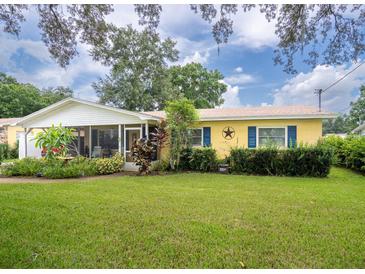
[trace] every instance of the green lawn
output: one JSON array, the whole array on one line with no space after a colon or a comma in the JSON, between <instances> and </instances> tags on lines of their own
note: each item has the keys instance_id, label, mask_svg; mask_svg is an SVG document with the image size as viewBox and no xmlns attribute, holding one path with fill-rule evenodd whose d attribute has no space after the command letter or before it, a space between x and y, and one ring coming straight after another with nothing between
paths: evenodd
<instances>
[{"instance_id":1,"label":"green lawn","mask_svg":"<svg viewBox=\"0 0 365 274\"><path fill-rule=\"evenodd\" d=\"M210 174L188 174L142 177L115 177L70 183L24 184L0 184L0 268L239 268L243 266L249 268L365 268L365 177L343 169L333 168L328 179L266 177Z\"/></svg>"}]
</instances>

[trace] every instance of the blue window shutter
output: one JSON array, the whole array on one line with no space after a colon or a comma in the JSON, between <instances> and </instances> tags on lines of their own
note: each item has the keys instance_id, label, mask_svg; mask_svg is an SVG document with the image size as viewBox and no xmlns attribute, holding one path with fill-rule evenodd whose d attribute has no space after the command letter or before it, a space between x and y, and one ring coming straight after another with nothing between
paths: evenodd
<instances>
[{"instance_id":1,"label":"blue window shutter","mask_svg":"<svg viewBox=\"0 0 365 274\"><path fill-rule=\"evenodd\" d=\"M294 147L296 146L297 142L297 126L288 126L287 128L288 146L289 148Z\"/></svg>"},{"instance_id":2,"label":"blue window shutter","mask_svg":"<svg viewBox=\"0 0 365 274\"><path fill-rule=\"evenodd\" d=\"M249 126L248 129L248 148L255 148L256 146L256 127L254 126Z\"/></svg>"},{"instance_id":3,"label":"blue window shutter","mask_svg":"<svg viewBox=\"0 0 365 274\"><path fill-rule=\"evenodd\" d=\"M203 146L210 146L211 144L211 128L209 127L204 127L203 130Z\"/></svg>"}]
</instances>

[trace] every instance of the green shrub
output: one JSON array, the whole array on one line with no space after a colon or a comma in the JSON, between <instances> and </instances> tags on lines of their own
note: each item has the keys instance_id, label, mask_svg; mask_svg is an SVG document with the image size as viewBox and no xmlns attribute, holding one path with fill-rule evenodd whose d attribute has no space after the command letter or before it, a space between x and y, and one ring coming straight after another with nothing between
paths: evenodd
<instances>
[{"instance_id":1,"label":"green shrub","mask_svg":"<svg viewBox=\"0 0 365 274\"><path fill-rule=\"evenodd\" d=\"M9 148L8 144L0 144L0 163L5 160L8 159L9 153Z\"/></svg>"},{"instance_id":2,"label":"green shrub","mask_svg":"<svg viewBox=\"0 0 365 274\"><path fill-rule=\"evenodd\" d=\"M51 179L70 178L74 178L83 176L83 172L80 168L79 164L75 164L67 163L61 160L51 160L53 161L49 161L47 165L42 169L42 174L43 176Z\"/></svg>"},{"instance_id":3,"label":"green shrub","mask_svg":"<svg viewBox=\"0 0 365 274\"><path fill-rule=\"evenodd\" d=\"M325 148L305 146L295 148L289 149L280 149L269 147L270 148L248 149L238 148L232 149L228 158L228 161L231 171L235 173L241 173L259 175L297 176L326 177L329 173L332 156L331 151Z\"/></svg>"},{"instance_id":4,"label":"green shrub","mask_svg":"<svg viewBox=\"0 0 365 274\"><path fill-rule=\"evenodd\" d=\"M190 162L193 151L194 150L190 147L183 149L180 153L180 159L178 169L181 170L190 170Z\"/></svg>"},{"instance_id":5,"label":"green shrub","mask_svg":"<svg viewBox=\"0 0 365 274\"><path fill-rule=\"evenodd\" d=\"M329 149L333 152L333 160L335 164L341 166L353 169L358 171L365 172L365 136L351 135L344 139L340 137L336 136L329 136L324 138L319 142L319 146Z\"/></svg>"},{"instance_id":6,"label":"green shrub","mask_svg":"<svg viewBox=\"0 0 365 274\"><path fill-rule=\"evenodd\" d=\"M122 171L123 163L124 165L124 160L122 156L118 153L116 153L113 157L109 158L105 158L95 159L97 174L103 175L104 174L109 174L116 173Z\"/></svg>"},{"instance_id":7,"label":"green shrub","mask_svg":"<svg viewBox=\"0 0 365 274\"><path fill-rule=\"evenodd\" d=\"M204 147L202 148L193 148L190 160L190 169L192 170L205 172L209 172L216 171L218 163L217 156L215 149L214 149L210 147Z\"/></svg>"},{"instance_id":8,"label":"green shrub","mask_svg":"<svg viewBox=\"0 0 365 274\"><path fill-rule=\"evenodd\" d=\"M278 175L293 176L302 176L323 177L328 176L332 162L333 155L331 150L315 146L310 147L302 146L296 148L280 151L279 156L280 158L278 162L280 165L280 169L277 165L278 170L277 171Z\"/></svg>"},{"instance_id":9,"label":"green shrub","mask_svg":"<svg viewBox=\"0 0 365 274\"><path fill-rule=\"evenodd\" d=\"M43 159L38 159L29 157L19 160L15 160L14 162L1 167L1 171L3 175L10 176L35 176L40 173L41 173L43 168L46 166L47 162Z\"/></svg>"},{"instance_id":10,"label":"green shrub","mask_svg":"<svg viewBox=\"0 0 365 274\"><path fill-rule=\"evenodd\" d=\"M70 161L66 161L58 158L50 159L23 158L23 159L14 161L14 163L1 166L1 173L6 176L37 176L39 175L44 177L53 179L66 178L73 178L85 176L91 176L99 174L109 174L121 171L123 160L119 153L111 158L105 159L91 159L79 156Z\"/></svg>"},{"instance_id":11,"label":"green shrub","mask_svg":"<svg viewBox=\"0 0 365 274\"><path fill-rule=\"evenodd\" d=\"M10 147L9 155L10 159L18 159L19 155L19 140L17 140L15 146Z\"/></svg>"},{"instance_id":12,"label":"green shrub","mask_svg":"<svg viewBox=\"0 0 365 274\"><path fill-rule=\"evenodd\" d=\"M15 146L10 146L7 144L0 144L0 163L4 161L4 160L11 159L17 159L18 157L18 153L19 143L18 140Z\"/></svg>"},{"instance_id":13,"label":"green shrub","mask_svg":"<svg viewBox=\"0 0 365 274\"><path fill-rule=\"evenodd\" d=\"M151 171L158 171L162 172L169 171L171 168L169 162L166 160L158 160L160 161L153 162L151 166Z\"/></svg>"}]
</instances>

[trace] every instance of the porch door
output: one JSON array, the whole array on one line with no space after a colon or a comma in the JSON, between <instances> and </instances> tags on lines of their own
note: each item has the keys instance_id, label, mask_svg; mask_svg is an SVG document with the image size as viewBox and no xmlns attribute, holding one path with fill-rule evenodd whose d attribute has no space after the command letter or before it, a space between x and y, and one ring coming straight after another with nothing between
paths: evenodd
<instances>
[{"instance_id":1,"label":"porch door","mask_svg":"<svg viewBox=\"0 0 365 274\"><path fill-rule=\"evenodd\" d=\"M125 148L126 158L126 162L133 162L133 160L131 154L131 148L134 142L135 141L141 138L141 128L125 128Z\"/></svg>"}]
</instances>

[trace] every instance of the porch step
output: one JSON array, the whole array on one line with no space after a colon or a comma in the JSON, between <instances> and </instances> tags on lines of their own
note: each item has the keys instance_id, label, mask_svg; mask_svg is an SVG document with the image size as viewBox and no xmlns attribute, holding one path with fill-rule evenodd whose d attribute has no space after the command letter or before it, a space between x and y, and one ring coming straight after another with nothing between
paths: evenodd
<instances>
[{"instance_id":1,"label":"porch step","mask_svg":"<svg viewBox=\"0 0 365 274\"><path fill-rule=\"evenodd\" d=\"M139 167L134 164L136 163L130 162L126 162L123 167L123 170L126 171L138 171L138 169Z\"/></svg>"}]
</instances>

